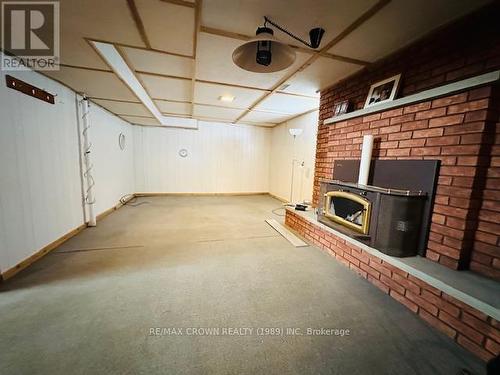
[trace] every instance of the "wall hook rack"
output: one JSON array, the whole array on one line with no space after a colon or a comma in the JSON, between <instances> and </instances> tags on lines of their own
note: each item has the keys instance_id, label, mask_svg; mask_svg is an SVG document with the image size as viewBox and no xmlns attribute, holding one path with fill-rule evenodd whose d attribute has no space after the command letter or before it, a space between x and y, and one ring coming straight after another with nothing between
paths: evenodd
<instances>
[{"instance_id":1,"label":"wall hook rack","mask_svg":"<svg viewBox=\"0 0 500 375\"><path fill-rule=\"evenodd\" d=\"M6 75L6 85L10 88L21 92L27 95L43 101L51 104L55 104L55 95L51 94L46 91L25 82L10 75Z\"/></svg>"}]
</instances>

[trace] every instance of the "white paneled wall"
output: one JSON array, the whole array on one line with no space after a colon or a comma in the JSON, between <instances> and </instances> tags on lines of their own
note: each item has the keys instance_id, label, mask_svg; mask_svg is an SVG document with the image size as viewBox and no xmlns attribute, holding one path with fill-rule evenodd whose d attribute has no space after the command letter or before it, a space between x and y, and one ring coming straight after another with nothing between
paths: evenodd
<instances>
[{"instance_id":1,"label":"white paneled wall","mask_svg":"<svg viewBox=\"0 0 500 375\"><path fill-rule=\"evenodd\" d=\"M0 263L3 271L13 266L53 241L82 224L83 220L82 213L77 130L76 125L76 105L74 93L51 80L33 72L14 72L13 76L57 94L55 106L20 93L5 86L4 71L0 83L0 111L1 115L0 138L0 193L1 214L4 230L0 253Z\"/></svg>"},{"instance_id":2,"label":"white paneled wall","mask_svg":"<svg viewBox=\"0 0 500 375\"><path fill-rule=\"evenodd\" d=\"M83 223L83 215L79 155L76 96L74 92L54 81L34 72L12 72L11 75L57 95L56 104L52 105L30 97L5 86L5 72L0 72L0 215L0 271L4 272ZM133 145L132 126L94 105L92 118L94 175L96 182L96 214L117 204L122 195L134 192L133 155ZM118 149L118 132L127 133L128 149L123 152Z\"/></svg>"},{"instance_id":3,"label":"white paneled wall","mask_svg":"<svg viewBox=\"0 0 500 375\"><path fill-rule=\"evenodd\" d=\"M260 127L206 122L200 121L198 130L134 127L136 186L137 192L183 192L224 193L247 192L269 192L270 129ZM189 155L183 159L179 154L179 149L186 149Z\"/></svg>"},{"instance_id":4,"label":"white paneled wall","mask_svg":"<svg viewBox=\"0 0 500 375\"><path fill-rule=\"evenodd\" d=\"M91 117L91 127L90 131L92 142L93 175L95 182L95 194L96 199L95 208L95 212L98 214L116 205L122 196L135 192L134 169L133 170L134 162L133 126L96 105L90 103ZM120 150L118 138L120 133L125 134L125 146L124 150Z\"/></svg>"},{"instance_id":5,"label":"white paneled wall","mask_svg":"<svg viewBox=\"0 0 500 375\"><path fill-rule=\"evenodd\" d=\"M269 192L274 195L286 200L290 200L292 176L292 167L293 169L293 202L311 201L313 188L316 142L316 138L318 122L318 112L316 111L299 117L272 128L271 141ZM303 129L303 133L294 139L289 133L289 128L298 128Z\"/></svg>"}]
</instances>

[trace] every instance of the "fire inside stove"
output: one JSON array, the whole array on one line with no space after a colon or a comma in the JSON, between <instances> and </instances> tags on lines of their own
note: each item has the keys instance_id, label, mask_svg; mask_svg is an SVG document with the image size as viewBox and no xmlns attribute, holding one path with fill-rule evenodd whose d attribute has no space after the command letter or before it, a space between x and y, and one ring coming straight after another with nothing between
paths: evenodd
<instances>
[{"instance_id":1,"label":"fire inside stove","mask_svg":"<svg viewBox=\"0 0 500 375\"><path fill-rule=\"evenodd\" d=\"M325 203L325 216L337 223L364 234L368 234L369 228L371 203L366 199L359 195L353 193L341 191L331 191L325 194L326 198Z\"/></svg>"}]
</instances>

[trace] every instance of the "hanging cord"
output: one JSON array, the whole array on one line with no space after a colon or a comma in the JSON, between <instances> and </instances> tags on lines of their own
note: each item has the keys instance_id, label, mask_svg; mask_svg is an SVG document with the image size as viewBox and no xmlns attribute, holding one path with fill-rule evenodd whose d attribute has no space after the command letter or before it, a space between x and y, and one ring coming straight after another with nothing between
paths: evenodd
<instances>
[{"instance_id":1,"label":"hanging cord","mask_svg":"<svg viewBox=\"0 0 500 375\"><path fill-rule=\"evenodd\" d=\"M281 214L276 211L285 210L286 210L286 207L295 207L295 204L291 203L282 203L284 204L280 207L276 208L271 211L275 215L284 217L285 215L286 214Z\"/></svg>"},{"instance_id":2,"label":"hanging cord","mask_svg":"<svg viewBox=\"0 0 500 375\"><path fill-rule=\"evenodd\" d=\"M285 209L284 205L283 207L276 208L271 211L274 214L281 217L284 217L285 216L284 212L283 214L276 212L280 210L285 210Z\"/></svg>"},{"instance_id":3,"label":"hanging cord","mask_svg":"<svg viewBox=\"0 0 500 375\"><path fill-rule=\"evenodd\" d=\"M91 173L93 167L93 163L83 172L84 177L89 179L91 182L87 187L85 195L85 202L88 204L92 204L96 203L94 198L91 202L89 199L89 193L95 184L95 182ZM85 139L90 127L90 121L84 121L85 125L86 124L82 132ZM84 150L84 157L87 158L87 155L91 153L92 143L90 142ZM90 116L90 112L89 105L87 105L87 109L85 113L83 113L82 118L87 120ZM81 102L82 103L88 99L84 96Z\"/></svg>"},{"instance_id":4,"label":"hanging cord","mask_svg":"<svg viewBox=\"0 0 500 375\"><path fill-rule=\"evenodd\" d=\"M276 211L285 210L286 213L286 207L290 207L295 208L296 206L296 204L290 203L282 203L284 204L280 207L276 208L271 211L272 213L278 216L283 217L285 216L285 214L281 214ZM301 205L304 205L308 207L310 207L310 203L309 203L304 200L302 203L298 203Z\"/></svg>"},{"instance_id":5,"label":"hanging cord","mask_svg":"<svg viewBox=\"0 0 500 375\"><path fill-rule=\"evenodd\" d=\"M266 27L268 23L275 27L284 33L288 35L294 39L306 45L311 48L313 48L313 47L310 42L308 42L297 36L283 27L280 26L267 17L265 15L264 18L264 27Z\"/></svg>"},{"instance_id":6,"label":"hanging cord","mask_svg":"<svg viewBox=\"0 0 500 375\"><path fill-rule=\"evenodd\" d=\"M149 201L145 201L137 203L136 203L138 199L139 198L131 194L129 194L122 196L119 200L121 204L125 206L126 205L133 207L135 207L150 203Z\"/></svg>"}]
</instances>

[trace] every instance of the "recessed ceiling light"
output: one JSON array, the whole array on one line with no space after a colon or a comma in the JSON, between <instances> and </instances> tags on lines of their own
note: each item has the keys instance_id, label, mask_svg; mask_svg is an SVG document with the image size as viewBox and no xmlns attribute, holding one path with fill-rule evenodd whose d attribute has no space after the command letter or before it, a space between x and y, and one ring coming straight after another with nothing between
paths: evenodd
<instances>
[{"instance_id":1,"label":"recessed ceiling light","mask_svg":"<svg viewBox=\"0 0 500 375\"><path fill-rule=\"evenodd\" d=\"M232 101L236 98L234 96L228 95L223 95L219 97L219 100L225 102L234 102Z\"/></svg>"}]
</instances>

